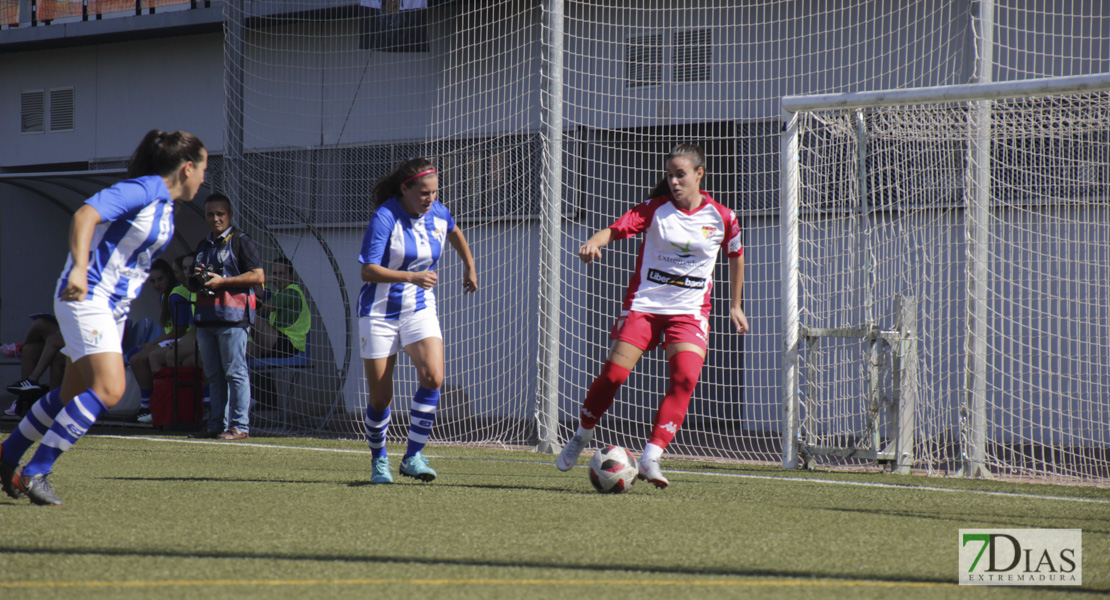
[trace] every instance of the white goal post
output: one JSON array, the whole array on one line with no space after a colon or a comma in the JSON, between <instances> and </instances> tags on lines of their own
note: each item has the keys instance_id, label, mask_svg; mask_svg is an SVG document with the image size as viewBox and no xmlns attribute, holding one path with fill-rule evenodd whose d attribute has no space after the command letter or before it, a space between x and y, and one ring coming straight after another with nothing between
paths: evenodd
<instances>
[{"instance_id":1,"label":"white goal post","mask_svg":"<svg viewBox=\"0 0 1110 600\"><path fill-rule=\"evenodd\" d=\"M1075 482L1105 480L1110 464L1110 198L1110 74L784 98L781 158L783 466L793 468L818 460L875 460L890 463L892 469Z\"/></svg>"}]
</instances>

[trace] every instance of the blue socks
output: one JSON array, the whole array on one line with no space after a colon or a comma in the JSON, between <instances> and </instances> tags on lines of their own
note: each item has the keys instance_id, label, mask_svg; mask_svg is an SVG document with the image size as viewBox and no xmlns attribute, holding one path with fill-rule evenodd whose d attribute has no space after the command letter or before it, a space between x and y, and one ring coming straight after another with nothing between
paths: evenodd
<instances>
[{"instance_id":1,"label":"blue socks","mask_svg":"<svg viewBox=\"0 0 1110 600\"><path fill-rule=\"evenodd\" d=\"M410 425L407 448L405 458L412 456L421 451L426 444L434 423L436 409L440 398L440 389L431 390L419 387L412 400L410 411Z\"/></svg>"},{"instance_id":2,"label":"blue socks","mask_svg":"<svg viewBox=\"0 0 1110 600\"><path fill-rule=\"evenodd\" d=\"M153 389L146 389L140 388L140 403L141 409L148 411L150 410L150 403Z\"/></svg>"},{"instance_id":3,"label":"blue socks","mask_svg":"<svg viewBox=\"0 0 1110 600\"><path fill-rule=\"evenodd\" d=\"M32 458L23 468L23 475L27 477L50 473L55 462L60 455L78 441L107 409L97 395L90 388L69 401L57 415L53 423L42 437L42 441Z\"/></svg>"},{"instance_id":4,"label":"blue socks","mask_svg":"<svg viewBox=\"0 0 1110 600\"><path fill-rule=\"evenodd\" d=\"M419 387L412 400L410 410L410 424L407 449L404 458L410 457L421 451L426 444L434 423L435 415L440 397L440 391ZM386 455L386 438L391 419L389 407L380 412L368 405L365 414L366 438L374 459Z\"/></svg>"},{"instance_id":5,"label":"blue socks","mask_svg":"<svg viewBox=\"0 0 1110 600\"><path fill-rule=\"evenodd\" d=\"M368 404L365 414L366 438L374 459L386 455L386 436L390 421L390 408L388 407L381 411L375 410Z\"/></svg>"},{"instance_id":6,"label":"blue socks","mask_svg":"<svg viewBox=\"0 0 1110 600\"><path fill-rule=\"evenodd\" d=\"M5 463L11 466L17 466L24 453L36 442L40 440L53 424L57 416L64 408L60 398L60 388L54 388L36 402L21 421L18 426L2 444L2 452L0 456Z\"/></svg>"}]
</instances>

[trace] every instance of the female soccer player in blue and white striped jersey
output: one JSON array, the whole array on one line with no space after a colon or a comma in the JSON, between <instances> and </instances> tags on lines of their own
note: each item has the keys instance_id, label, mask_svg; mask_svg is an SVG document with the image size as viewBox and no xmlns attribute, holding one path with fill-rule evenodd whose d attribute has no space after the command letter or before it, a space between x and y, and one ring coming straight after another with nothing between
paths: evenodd
<instances>
[{"instance_id":1,"label":"female soccer player in blue and white striped jersey","mask_svg":"<svg viewBox=\"0 0 1110 600\"><path fill-rule=\"evenodd\" d=\"M14 499L26 494L37 505L62 505L47 479L57 458L89 429L96 419L119 401L127 387L122 352L122 336L130 305L147 278L151 264L170 242L174 231L174 200L191 201L204 181L208 153L199 139L189 133L152 130L145 136L129 161L128 178L90 197L73 216L69 240L69 257L56 287L54 309L66 344L62 351L73 364L67 368L61 387L50 391L31 408L16 430L3 442L0 454L0 478L4 491ZM30 446L39 439L43 442L22 469L17 470L18 462Z\"/></svg>"},{"instance_id":2,"label":"female soccer player in blue and white striped jersey","mask_svg":"<svg viewBox=\"0 0 1110 600\"><path fill-rule=\"evenodd\" d=\"M394 171L377 182L371 198L377 207L366 230L359 258L363 283L359 298L360 353L363 359L369 390L369 400L365 416L368 443L373 455L371 483L393 483L385 443L393 394L393 373L397 352L403 348L416 368L420 385L411 402L408 446L399 470L402 475L425 481L433 481L437 475L428 465L422 451L432 427L444 374L444 351L433 288L439 280L435 268L447 240L464 263L464 294L478 289L475 263L463 234L447 208L437 201L439 179L433 164L427 159L417 158L402 162Z\"/></svg>"}]
</instances>

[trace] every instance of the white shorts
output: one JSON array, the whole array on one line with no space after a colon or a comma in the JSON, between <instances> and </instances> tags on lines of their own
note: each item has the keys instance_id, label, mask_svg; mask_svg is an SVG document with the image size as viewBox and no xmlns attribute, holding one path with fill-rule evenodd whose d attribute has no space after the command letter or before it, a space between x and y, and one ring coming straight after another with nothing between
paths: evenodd
<instances>
[{"instance_id":1,"label":"white shorts","mask_svg":"<svg viewBox=\"0 0 1110 600\"><path fill-rule=\"evenodd\" d=\"M87 355L111 352L122 353L122 340L127 316L115 317L111 308L104 304L87 300L79 302L64 302L55 298L54 310L65 344L61 352L75 362Z\"/></svg>"},{"instance_id":2,"label":"white shorts","mask_svg":"<svg viewBox=\"0 0 1110 600\"><path fill-rule=\"evenodd\" d=\"M360 355L363 359L385 358L396 354L400 349L420 340L431 337L442 338L442 333L436 312L432 310L423 310L403 316L396 320L389 320L378 317L359 317Z\"/></svg>"}]
</instances>

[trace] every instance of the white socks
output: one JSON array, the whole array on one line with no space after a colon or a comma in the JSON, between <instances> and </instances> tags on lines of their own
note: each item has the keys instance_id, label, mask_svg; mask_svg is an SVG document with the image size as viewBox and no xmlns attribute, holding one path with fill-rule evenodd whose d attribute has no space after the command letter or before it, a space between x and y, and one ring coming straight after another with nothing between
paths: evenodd
<instances>
[{"instance_id":1,"label":"white socks","mask_svg":"<svg viewBox=\"0 0 1110 600\"><path fill-rule=\"evenodd\" d=\"M641 461L647 461L658 462L663 452L663 448L653 443L649 443L645 445L641 458Z\"/></svg>"}]
</instances>

